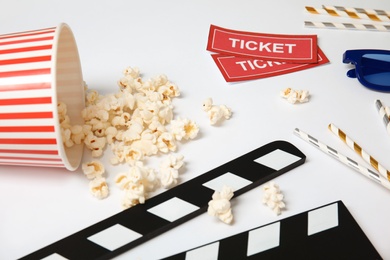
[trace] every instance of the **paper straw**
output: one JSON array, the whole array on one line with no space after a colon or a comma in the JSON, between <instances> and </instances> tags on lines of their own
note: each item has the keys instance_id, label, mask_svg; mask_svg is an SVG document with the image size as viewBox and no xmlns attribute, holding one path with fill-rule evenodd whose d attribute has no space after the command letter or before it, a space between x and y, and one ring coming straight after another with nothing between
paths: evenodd
<instances>
[{"instance_id":1,"label":"paper straw","mask_svg":"<svg viewBox=\"0 0 390 260\"><path fill-rule=\"evenodd\" d=\"M330 147L304 132L297 128L293 131L298 137L311 144L325 153L338 160L344 164L357 171L370 179L375 181L380 184L384 187L390 190L390 184L387 179L371 170L358 163L344 155L340 153L336 150Z\"/></svg>"},{"instance_id":2,"label":"paper straw","mask_svg":"<svg viewBox=\"0 0 390 260\"><path fill-rule=\"evenodd\" d=\"M390 11L374 9L356 8L351 7L335 6L327 6L323 5L324 8L329 9L343 11L353 12L366 14L371 15L377 15L386 16L390 18Z\"/></svg>"},{"instance_id":3,"label":"paper straw","mask_svg":"<svg viewBox=\"0 0 390 260\"><path fill-rule=\"evenodd\" d=\"M306 11L312 14L328 15L336 17L340 17L358 19L364 19L371 20L379 22L389 22L390 20L388 16L384 15L368 14L364 13L360 13L352 11L345 10L341 10L330 8L317 8L309 6L305 6Z\"/></svg>"},{"instance_id":4,"label":"paper straw","mask_svg":"<svg viewBox=\"0 0 390 260\"><path fill-rule=\"evenodd\" d=\"M328 126L329 130L330 130L344 142L347 146L353 150L375 169L384 177L388 180L390 180L390 172L386 169L374 158L361 148L361 146L359 145L348 136L342 130L338 128L333 124L329 124Z\"/></svg>"},{"instance_id":5,"label":"paper straw","mask_svg":"<svg viewBox=\"0 0 390 260\"><path fill-rule=\"evenodd\" d=\"M376 100L375 103L375 104L380 116L382 119L386 128L388 134L390 134L390 115L385 106L383 106L382 102L380 100Z\"/></svg>"},{"instance_id":6,"label":"paper straw","mask_svg":"<svg viewBox=\"0 0 390 260\"><path fill-rule=\"evenodd\" d=\"M305 21L304 23L305 27L320 28L331 29L335 29L356 30L377 31L384 31L389 32L390 30L390 25L370 24L349 23L343 23L325 22Z\"/></svg>"}]
</instances>

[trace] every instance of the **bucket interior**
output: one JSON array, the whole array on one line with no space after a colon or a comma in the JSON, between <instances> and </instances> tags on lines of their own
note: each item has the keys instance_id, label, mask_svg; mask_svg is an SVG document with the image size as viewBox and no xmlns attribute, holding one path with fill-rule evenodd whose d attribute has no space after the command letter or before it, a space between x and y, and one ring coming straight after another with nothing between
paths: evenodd
<instances>
[{"instance_id":1,"label":"bucket interior","mask_svg":"<svg viewBox=\"0 0 390 260\"><path fill-rule=\"evenodd\" d=\"M53 58L54 76L53 85L55 85L56 95L57 100L53 106L55 106L55 110L58 114L57 106L57 102L64 102L67 106L67 114L70 118L71 125L83 125L84 121L81 114L82 109L85 107L84 86L80 61L77 46L71 29L66 24L62 24L57 27L55 46ZM57 138L59 145L59 152L63 159L65 166L68 170L74 170L78 168L82 158L83 148L83 144L76 144L69 148L63 145L61 135L59 123L56 130L58 134Z\"/></svg>"}]
</instances>

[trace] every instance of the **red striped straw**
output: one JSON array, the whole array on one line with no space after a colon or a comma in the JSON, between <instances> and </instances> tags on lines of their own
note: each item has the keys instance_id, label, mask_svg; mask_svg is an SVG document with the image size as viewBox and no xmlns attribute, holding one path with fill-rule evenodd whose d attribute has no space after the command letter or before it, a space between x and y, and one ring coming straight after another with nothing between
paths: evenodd
<instances>
[{"instance_id":1,"label":"red striped straw","mask_svg":"<svg viewBox=\"0 0 390 260\"><path fill-rule=\"evenodd\" d=\"M64 147L61 135L57 107L59 100L67 105L72 124L82 124L81 111L84 107L84 94L82 74L79 56L73 34L68 25L61 24L56 27L18 33L0 35L0 165L15 165L49 167L61 167L71 170L77 169L81 161L83 146L78 144L71 148Z\"/></svg>"}]
</instances>

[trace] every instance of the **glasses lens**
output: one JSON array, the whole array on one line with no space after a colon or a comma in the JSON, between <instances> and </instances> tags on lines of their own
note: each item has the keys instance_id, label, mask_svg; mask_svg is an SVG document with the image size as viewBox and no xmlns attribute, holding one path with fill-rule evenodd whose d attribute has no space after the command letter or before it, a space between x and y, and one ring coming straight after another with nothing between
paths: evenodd
<instances>
[{"instance_id":1,"label":"glasses lens","mask_svg":"<svg viewBox=\"0 0 390 260\"><path fill-rule=\"evenodd\" d=\"M366 81L372 84L388 87L390 87L390 55L386 54L366 54L362 56L362 64L361 68L363 76L361 75Z\"/></svg>"}]
</instances>

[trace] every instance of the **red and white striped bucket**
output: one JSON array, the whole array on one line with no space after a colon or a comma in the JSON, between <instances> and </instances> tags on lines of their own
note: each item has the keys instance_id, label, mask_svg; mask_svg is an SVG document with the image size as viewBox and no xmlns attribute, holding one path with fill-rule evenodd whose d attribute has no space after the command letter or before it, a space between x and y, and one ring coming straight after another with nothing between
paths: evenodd
<instances>
[{"instance_id":1,"label":"red and white striped bucket","mask_svg":"<svg viewBox=\"0 0 390 260\"><path fill-rule=\"evenodd\" d=\"M81 111L84 107L84 89L80 61L76 43L72 32L68 25L61 24L57 27L11 34L0 35L0 164L7 165L41 166L54 167L64 167L69 170L77 169L81 161L83 145L76 145L70 148L66 148L62 141L58 115L57 105L59 101L64 102L68 108L68 113L72 124L83 124Z\"/></svg>"}]
</instances>

